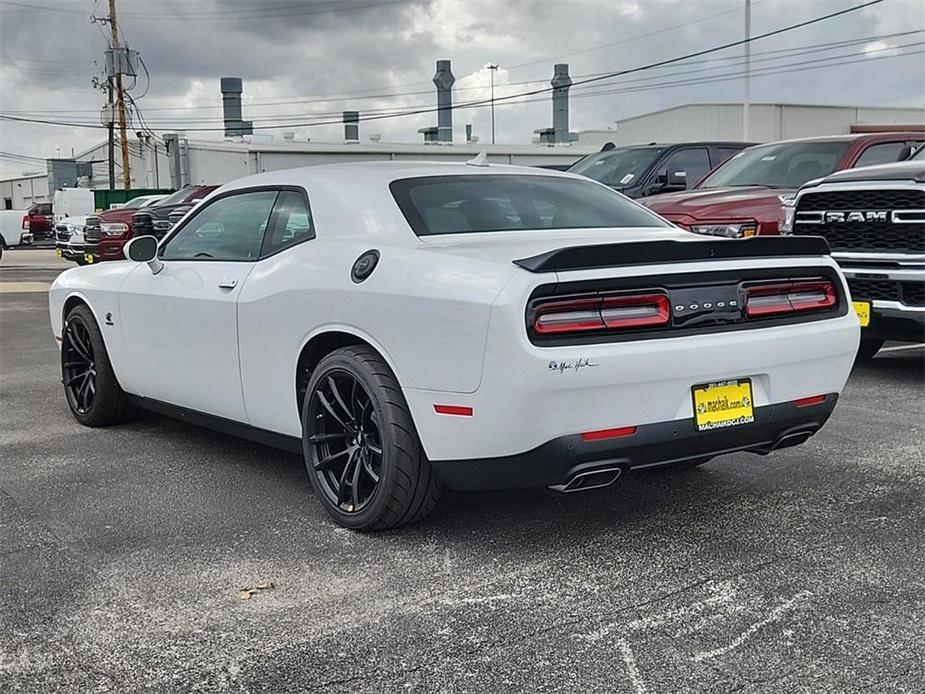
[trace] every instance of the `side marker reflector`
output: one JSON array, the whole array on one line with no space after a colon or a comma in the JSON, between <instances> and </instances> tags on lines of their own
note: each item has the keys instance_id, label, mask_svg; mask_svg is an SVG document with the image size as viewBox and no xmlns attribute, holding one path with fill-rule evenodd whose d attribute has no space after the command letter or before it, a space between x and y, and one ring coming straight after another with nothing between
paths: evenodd
<instances>
[{"instance_id":1,"label":"side marker reflector","mask_svg":"<svg viewBox=\"0 0 925 694\"><path fill-rule=\"evenodd\" d=\"M796 407L801 408L820 404L824 403L826 399L826 395L818 395L804 398L793 401L793 403Z\"/></svg>"},{"instance_id":2,"label":"side marker reflector","mask_svg":"<svg viewBox=\"0 0 925 694\"><path fill-rule=\"evenodd\" d=\"M582 440L589 441L593 441L632 436L636 433L638 427L632 426L624 427L607 429L581 433L580 436Z\"/></svg>"},{"instance_id":3,"label":"side marker reflector","mask_svg":"<svg viewBox=\"0 0 925 694\"><path fill-rule=\"evenodd\" d=\"M435 404L434 407L434 411L438 414L461 416L473 416L473 408L466 406L447 405Z\"/></svg>"}]
</instances>

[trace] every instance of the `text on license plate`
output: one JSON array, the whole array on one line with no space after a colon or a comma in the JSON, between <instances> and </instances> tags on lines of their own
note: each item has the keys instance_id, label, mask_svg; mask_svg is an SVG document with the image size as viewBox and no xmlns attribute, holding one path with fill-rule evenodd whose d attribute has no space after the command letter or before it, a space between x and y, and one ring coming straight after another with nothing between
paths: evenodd
<instances>
[{"instance_id":1,"label":"text on license plate","mask_svg":"<svg viewBox=\"0 0 925 694\"><path fill-rule=\"evenodd\" d=\"M697 385L692 388L695 423L699 432L754 422L753 398L750 379L736 379L719 382Z\"/></svg>"},{"instance_id":2,"label":"text on license plate","mask_svg":"<svg viewBox=\"0 0 925 694\"><path fill-rule=\"evenodd\" d=\"M870 323L870 302L855 301L851 303L858 317L859 321L861 327L867 327Z\"/></svg>"}]
</instances>

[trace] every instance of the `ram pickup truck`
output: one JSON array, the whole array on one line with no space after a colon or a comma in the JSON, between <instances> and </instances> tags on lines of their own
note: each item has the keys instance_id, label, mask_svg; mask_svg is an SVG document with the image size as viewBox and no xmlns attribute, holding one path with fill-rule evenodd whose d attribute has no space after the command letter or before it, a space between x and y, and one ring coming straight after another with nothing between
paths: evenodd
<instances>
[{"instance_id":1,"label":"ram pickup truck","mask_svg":"<svg viewBox=\"0 0 925 694\"><path fill-rule=\"evenodd\" d=\"M640 202L678 226L697 233L735 238L778 234L783 213L782 203L791 199L796 190L808 181L845 169L902 161L925 139L925 132L890 132L886 133L830 136L784 141L751 147L733 156L688 191L642 198Z\"/></svg>"},{"instance_id":2,"label":"ram pickup truck","mask_svg":"<svg viewBox=\"0 0 925 694\"><path fill-rule=\"evenodd\" d=\"M886 340L925 342L925 149L921 149L910 161L840 172L805 184L787 209L781 231L788 234L822 236L828 241L832 254L844 272L862 328L858 359L872 359Z\"/></svg>"},{"instance_id":3,"label":"ram pickup truck","mask_svg":"<svg viewBox=\"0 0 925 694\"><path fill-rule=\"evenodd\" d=\"M103 261L123 259L123 247L131 238L152 233L149 228L136 229L137 215L142 211L131 205L131 201L124 206L106 211L96 216L87 219L85 230L85 244L84 261L89 264ZM182 206L191 205L200 200L214 190L216 186L195 185L182 188L151 206L142 208L154 217L166 219L170 212ZM146 220L152 217L146 216Z\"/></svg>"}]
</instances>

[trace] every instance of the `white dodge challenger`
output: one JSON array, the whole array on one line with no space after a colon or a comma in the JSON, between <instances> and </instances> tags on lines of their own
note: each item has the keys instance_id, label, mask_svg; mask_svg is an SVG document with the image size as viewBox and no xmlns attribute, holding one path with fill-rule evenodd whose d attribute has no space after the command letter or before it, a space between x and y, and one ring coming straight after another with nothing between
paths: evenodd
<instances>
[{"instance_id":1,"label":"white dodge challenger","mask_svg":"<svg viewBox=\"0 0 925 694\"><path fill-rule=\"evenodd\" d=\"M137 237L126 247L127 260L67 270L50 289L50 321L60 344L64 392L73 417L86 426L115 425L139 406L303 453L314 494L338 523L354 529L381 529L416 521L433 509L442 489L545 487L566 491L606 486L627 470L660 466L691 467L730 451L768 452L804 442L826 422L849 375L860 333L843 276L818 237L711 239L683 232L604 185L570 174L473 162L468 164L370 163L322 166L260 174L222 186L163 238Z\"/></svg>"}]
</instances>

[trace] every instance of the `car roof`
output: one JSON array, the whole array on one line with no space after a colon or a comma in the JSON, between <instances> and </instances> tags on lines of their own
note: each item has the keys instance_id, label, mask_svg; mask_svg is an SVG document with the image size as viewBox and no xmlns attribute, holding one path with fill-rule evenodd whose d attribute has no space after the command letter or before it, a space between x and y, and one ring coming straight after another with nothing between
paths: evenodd
<instances>
[{"instance_id":1,"label":"car roof","mask_svg":"<svg viewBox=\"0 0 925 694\"><path fill-rule=\"evenodd\" d=\"M796 143L831 142L847 142L887 140L904 139L921 141L925 139L925 132L899 131L888 131L876 133L858 133L834 135L816 136L775 141L758 144L757 147L772 145Z\"/></svg>"},{"instance_id":2,"label":"car roof","mask_svg":"<svg viewBox=\"0 0 925 694\"><path fill-rule=\"evenodd\" d=\"M818 182L835 182L891 180L913 180L917 182L925 182L925 161L904 161L850 169L833 173Z\"/></svg>"},{"instance_id":3,"label":"car roof","mask_svg":"<svg viewBox=\"0 0 925 694\"><path fill-rule=\"evenodd\" d=\"M462 162L392 161L365 161L316 165L261 173L235 180L220 187L220 192L250 187L320 184L329 182L341 184L352 181L366 185L379 183L385 187L393 181L408 178L459 175L529 175L589 180L584 177L566 172L535 167L502 164L472 165Z\"/></svg>"}]
</instances>

